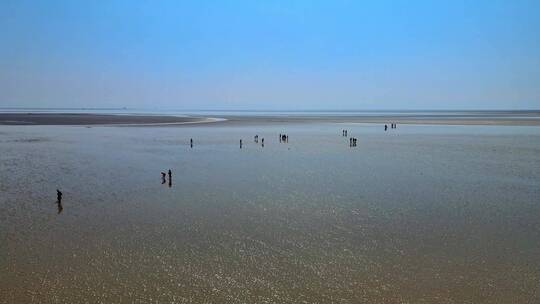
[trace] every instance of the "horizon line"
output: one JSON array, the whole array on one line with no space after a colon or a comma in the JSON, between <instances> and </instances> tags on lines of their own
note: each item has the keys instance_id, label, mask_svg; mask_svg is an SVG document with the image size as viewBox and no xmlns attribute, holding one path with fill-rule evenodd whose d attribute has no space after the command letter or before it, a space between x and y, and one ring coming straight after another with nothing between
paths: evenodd
<instances>
[{"instance_id":1,"label":"horizon line","mask_svg":"<svg viewBox=\"0 0 540 304\"><path fill-rule=\"evenodd\" d=\"M448 109L430 109L426 108L420 109L278 109L225 109L185 109L161 108L115 107L36 107L0 107L0 110L115 110L126 111L133 110L156 111L183 111L187 112L191 111L208 112L449 112L451 111L458 112L533 112L540 111L540 108L506 109L501 108L489 109L466 109L462 108Z\"/></svg>"}]
</instances>

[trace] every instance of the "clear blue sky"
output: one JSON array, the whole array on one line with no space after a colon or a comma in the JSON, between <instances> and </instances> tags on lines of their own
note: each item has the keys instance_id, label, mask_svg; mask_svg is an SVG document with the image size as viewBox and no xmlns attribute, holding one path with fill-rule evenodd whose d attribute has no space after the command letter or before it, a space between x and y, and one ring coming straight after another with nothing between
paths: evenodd
<instances>
[{"instance_id":1,"label":"clear blue sky","mask_svg":"<svg viewBox=\"0 0 540 304\"><path fill-rule=\"evenodd\" d=\"M124 107L178 109L499 109L540 108L540 1L360 1L356 0L300 1L291 0L283 1L41 1L1 0L0 5L0 107Z\"/></svg>"}]
</instances>

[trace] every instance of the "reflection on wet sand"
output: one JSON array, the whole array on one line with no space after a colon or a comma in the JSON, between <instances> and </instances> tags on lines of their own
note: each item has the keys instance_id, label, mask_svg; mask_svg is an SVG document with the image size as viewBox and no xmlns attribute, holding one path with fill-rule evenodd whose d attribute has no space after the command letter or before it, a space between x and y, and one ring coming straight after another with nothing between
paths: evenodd
<instances>
[{"instance_id":1,"label":"reflection on wet sand","mask_svg":"<svg viewBox=\"0 0 540 304\"><path fill-rule=\"evenodd\" d=\"M237 140L254 133L252 127L156 128L10 128L2 134L5 140L0 161L0 232L6 241L0 245L0 288L0 299L9 303L52 302L78 303L82 302L129 303L135 302L238 303L539 303L540 279L538 231L540 207L537 203L540 159L540 132L535 129L498 129L401 126L397 133L377 126L346 126L350 134L362 140L353 154L347 137L338 135L342 125L311 124L307 125L270 125L257 127L257 143L245 142L240 153ZM51 201L50 192L57 185L77 191L67 194L69 212L50 220L50 205L34 204L38 201ZM274 138L285 130L294 140L280 144ZM55 140L35 142L16 142L16 138L51 138ZM194 151L186 147L186 139L192 137L200 143ZM180 187L172 188L172 170ZM271 139L263 150L260 145L264 137ZM161 184L156 173L163 171ZM56 205L61 213L61 198Z\"/></svg>"},{"instance_id":2,"label":"reflection on wet sand","mask_svg":"<svg viewBox=\"0 0 540 304\"><path fill-rule=\"evenodd\" d=\"M57 202L56 200L57 208L57 213L59 214L63 211L63 207L61 202L59 199Z\"/></svg>"}]
</instances>

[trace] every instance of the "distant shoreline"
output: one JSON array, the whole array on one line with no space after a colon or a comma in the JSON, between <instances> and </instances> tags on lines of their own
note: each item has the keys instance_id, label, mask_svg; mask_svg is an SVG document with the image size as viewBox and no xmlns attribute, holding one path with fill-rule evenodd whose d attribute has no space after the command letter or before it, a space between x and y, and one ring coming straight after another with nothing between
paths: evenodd
<instances>
[{"instance_id":1,"label":"distant shoreline","mask_svg":"<svg viewBox=\"0 0 540 304\"><path fill-rule=\"evenodd\" d=\"M213 121L203 117L184 117L160 115L146 115L102 114L89 114L67 113L0 113L0 125L143 125L178 124L199 123L210 122Z\"/></svg>"},{"instance_id":2,"label":"distant shoreline","mask_svg":"<svg viewBox=\"0 0 540 304\"><path fill-rule=\"evenodd\" d=\"M535 126L540 126L540 115L529 115L517 116L513 113L512 115L461 115L457 114L443 115L374 115L370 116L358 115L309 115L287 116L272 115L264 116L243 116L239 115L233 116L222 116L227 119L226 124L233 124L260 123L369 123L367 124L376 123L385 124L389 123L408 124L441 125L480 125Z\"/></svg>"},{"instance_id":3,"label":"distant shoreline","mask_svg":"<svg viewBox=\"0 0 540 304\"><path fill-rule=\"evenodd\" d=\"M540 126L540 114L536 112L523 112L522 114L514 112L466 112L441 112L439 113L413 113L360 115L354 113L345 115L327 114L322 115L312 114L293 115L289 114L273 115L275 114L255 115L219 115L219 117L213 115L205 116L178 116L163 114L152 115L148 114L101 114L79 113L0 113L0 125L114 125L118 126L125 125L129 126L162 125L174 125L207 123L211 122L230 125L248 124L311 123L383 123L442 125L497 125L520 126Z\"/></svg>"}]
</instances>

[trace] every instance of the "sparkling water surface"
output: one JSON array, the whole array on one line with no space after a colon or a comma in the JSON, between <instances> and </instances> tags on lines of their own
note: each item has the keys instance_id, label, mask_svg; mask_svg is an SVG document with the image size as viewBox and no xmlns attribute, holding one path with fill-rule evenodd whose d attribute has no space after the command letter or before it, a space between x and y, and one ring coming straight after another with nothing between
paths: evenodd
<instances>
[{"instance_id":1,"label":"sparkling water surface","mask_svg":"<svg viewBox=\"0 0 540 304\"><path fill-rule=\"evenodd\" d=\"M61 303L163 303L540 303L540 127L529 127L400 125L385 132L378 124L268 124L240 126L216 125L145 127L0 126L0 303L56 302ZM160 171L173 170L172 187L161 183ZM340 130L345 129L358 140L358 147L351 148ZM56 188L63 190L62 212L57 213ZM278 133L288 133L289 144L278 141ZM254 134L265 138L265 146L253 142ZM189 138L194 138L194 148L189 147ZM239 150L239 139L245 143Z\"/></svg>"}]
</instances>

